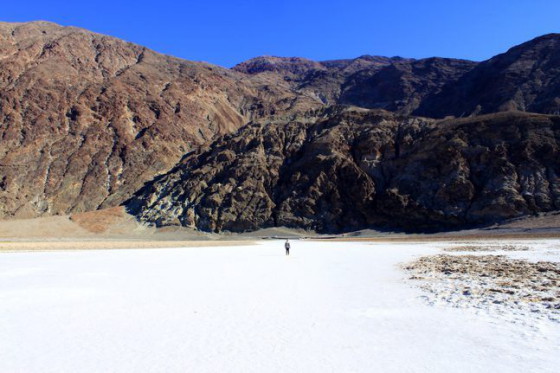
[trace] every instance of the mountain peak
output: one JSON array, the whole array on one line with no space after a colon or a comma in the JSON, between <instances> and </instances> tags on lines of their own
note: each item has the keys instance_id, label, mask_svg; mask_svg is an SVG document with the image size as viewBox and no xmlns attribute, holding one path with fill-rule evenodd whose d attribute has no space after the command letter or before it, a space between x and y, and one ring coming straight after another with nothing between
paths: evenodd
<instances>
[{"instance_id":1,"label":"mountain peak","mask_svg":"<svg viewBox=\"0 0 560 373\"><path fill-rule=\"evenodd\" d=\"M308 59L300 57L288 57L266 56L260 56L248 60L237 65L231 69L248 74L257 74L265 72L286 72L296 74L302 73L311 70L321 70L325 68L318 62Z\"/></svg>"}]
</instances>

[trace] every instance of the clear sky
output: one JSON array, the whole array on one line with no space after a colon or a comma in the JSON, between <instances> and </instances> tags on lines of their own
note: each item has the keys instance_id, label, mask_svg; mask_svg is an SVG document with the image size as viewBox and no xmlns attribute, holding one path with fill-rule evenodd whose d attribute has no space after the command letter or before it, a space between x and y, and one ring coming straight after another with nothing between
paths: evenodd
<instances>
[{"instance_id":1,"label":"clear sky","mask_svg":"<svg viewBox=\"0 0 560 373\"><path fill-rule=\"evenodd\" d=\"M114 36L146 46L159 52L197 61L205 61L229 67L249 58L261 55L300 56L318 60L356 57L365 54L419 58L435 56L483 60L505 51L512 46L546 33L560 32L560 0L393 0L347 0L343 1L323 0L242 0L238 1L212 0L186 1L170 0L146 1L86 0L21 0L3 2L0 8L0 21L14 22L45 20L61 24L81 27L97 32Z\"/></svg>"}]
</instances>

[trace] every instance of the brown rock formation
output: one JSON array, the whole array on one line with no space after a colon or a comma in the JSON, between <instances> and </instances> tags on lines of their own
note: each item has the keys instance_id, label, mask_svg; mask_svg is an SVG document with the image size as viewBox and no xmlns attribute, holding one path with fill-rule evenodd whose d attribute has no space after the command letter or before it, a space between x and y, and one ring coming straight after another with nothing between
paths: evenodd
<instances>
[{"instance_id":1,"label":"brown rock formation","mask_svg":"<svg viewBox=\"0 0 560 373\"><path fill-rule=\"evenodd\" d=\"M287 121L247 125L234 135L227 135L203 150L185 158L175 169L146 186L128 204L128 209L142 220L159 225L184 225L212 231L242 231L271 226L303 227L324 232L336 232L382 225L412 230L455 228L492 222L525 214L554 210L560 208L560 170L557 140L560 135L560 118L541 115L513 114L494 115L468 120L437 121L428 119L399 116L385 112L335 108Z\"/></svg>"},{"instance_id":2,"label":"brown rock formation","mask_svg":"<svg viewBox=\"0 0 560 373\"><path fill-rule=\"evenodd\" d=\"M295 99L291 93L284 94L275 88L262 95L242 74L207 64L190 62L158 54L143 47L73 27L61 27L45 21L23 24L0 24L0 217L27 217L41 215L85 211L118 205L148 180L172 167L183 154L215 137L235 130L251 118L289 109ZM305 109L305 103L298 107Z\"/></svg>"},{"instance_id":3,"label":"brown rock formation","mask_svg":"<svg viewBox=\"0 0 560 373\"><path fill-rule=\"evenodd\" d=\"M404 114L409 114L415 111L424 101L427 97L438 94L443 87L457 80L477 64L471 61L440 58L427 58L429 59L395 61L391 64L379 70L366 69L358 72L349 77L343 84L338 102L342 104L352 105L367 108L379 108Z\"/></svg>"},{"instance_id":4,"label":"brown rock formation","mask_svg":"<svg viewBox=\"0 0 560 373\"><path fill-rule=\"evenodd\" d=\"M439 118L450 116L460 117L506 111L521 111L560 115L560 34L548 34L514 47L506 52L481 63L443 58L411 59L364 56L351 60L317 62L299 58L259 57L237 65L234 70L285 86L300 95L305 95L329 105L341 104L372 108L379 108L400 113Z\"/></svg>"},{"instance_id":5,"label":"brown rock formation","mask_svg":"<svg viewBox=\"0 0 560 373\"><path fill-rule=\"evenodd\" d=\"M548 34L514 47L508 51L483 62L457 80L449 82L445 88L439 94L435 93L423 102L415 114L437 117L442 117L450 115L459 116L466 116L513 110L560 115L560 34Z\"/></svg>"},{"instance_id":6,"label":"brown rock formation","mask_svg":"<svg viewBox=\"0 0 560 373\"><path fill-rule=\"evenodd\" d=\"M458 79L475 66L475 62L469 61L439 58L433 58L418 60L396 57L392 58L373 56L362 56L355 59L318 62L300 58L258 57L235 66L234 70L256 77L271 84L276 83L298 94L319 100L328 105L339 104L358 106L366 108L380 108L405 114L409 114L418 108L426 97L439 93L442 87Z\"/></svg>"}]
</instances>

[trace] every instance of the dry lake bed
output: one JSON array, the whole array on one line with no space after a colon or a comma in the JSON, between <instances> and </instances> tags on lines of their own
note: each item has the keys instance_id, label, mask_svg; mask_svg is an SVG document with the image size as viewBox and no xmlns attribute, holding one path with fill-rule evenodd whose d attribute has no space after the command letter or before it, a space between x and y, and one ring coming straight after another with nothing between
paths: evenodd
<instances>
[{"instance_id":1,"label":"dry lake bed","mask_svg":"<svg viewBox=\"0 0 560 373\"><path fill-rule=\"evenodd\" d=\"M560 363L559 282L560 240L440 242L370 242L292 241L292 255L285 257L282 240L268 240L250 244L237 243L233 246L114 250L85 250L0 253L0 372L99 372L103 371L168 372L475 372L556 372Z\"/></svg>"}]
</instances>

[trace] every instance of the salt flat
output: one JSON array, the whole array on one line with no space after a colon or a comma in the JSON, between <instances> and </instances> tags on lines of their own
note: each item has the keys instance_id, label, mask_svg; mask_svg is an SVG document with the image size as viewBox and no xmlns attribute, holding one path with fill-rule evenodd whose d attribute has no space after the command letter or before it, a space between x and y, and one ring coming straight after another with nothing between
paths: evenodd
<instances>
[{"instance_id":1,"label":"salt flat","mask_svg":"<svg viewBox=\"0 0 560 373\"><path fill-rule=\"evenodd\" d=\"M524 316L523 322L507 320L475 309L460 309L442 305L429 305L421 289L411 284L400 265L423 255L440 253L446 243L390 243L293 241L291 257L284 256L283 241L269 241L256 245L246 246L129 250L106 250L6 253L0 254L0 372L376 372L556 372L560 363L560 323ZM530 256L529 251L517 255Z\"/></svg>"}]
</instances>

